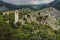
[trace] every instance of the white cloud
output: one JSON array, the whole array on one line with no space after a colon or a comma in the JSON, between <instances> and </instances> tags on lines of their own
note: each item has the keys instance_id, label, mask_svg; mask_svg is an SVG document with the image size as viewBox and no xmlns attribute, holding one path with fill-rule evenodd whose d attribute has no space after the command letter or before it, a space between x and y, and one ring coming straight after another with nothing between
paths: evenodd
<instances>
[{"instance_id":1,"label":"white cloud","mask_svg":"<svg viewBox=\"0 0 60 40\"><path fill-rule=\"evenodd\" d=\"M46 0L42 2L45 3L49 3L55 0Z\"/></svg>"},{"instance_id":2,"label":"white cloud","mask_svg":"<svg viewBox=\"0 0 60 40\"><path fill-rule=\"evenodd\" d=\"M49 3L53 1L54 0L2 0L8 3L17 4L17 5L24 4L38 4L45 3Z\"/></svg>"}]
</instances>

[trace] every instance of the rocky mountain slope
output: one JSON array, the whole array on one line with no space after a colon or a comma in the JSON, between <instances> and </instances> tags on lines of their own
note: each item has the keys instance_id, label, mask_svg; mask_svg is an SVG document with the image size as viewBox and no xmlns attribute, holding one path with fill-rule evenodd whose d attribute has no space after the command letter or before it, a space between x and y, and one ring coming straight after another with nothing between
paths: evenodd
<instances>
[{"instance_id":1,"label":"rocky mountain slope","mask_svg":"<svg viewBox=\"0 0 60 40\"><path fill-rule=\"evenodd\" d=\"M54 29L58 28L57 29L60 27L60 26L59 26L56 24L60 18L60 11L52 7L48 7L48 8L43 9L39 11L34 12L34 16L35 14L38 15L36 13L40 12L43 16L46 15L48 15L48 21L47 19L48 25L49 25ZM33 14L33 13L32 12L32 14ZM43 24L43 21L42 22Z\"/></svg>"},{"instance_id":2,"label":"rocky mountain slope","mask_svg":"<svg viewBox=\"0 0 60 40\"><path fill-rule=\"evenodd\" d=\"M19 22L21 22L21 24L30 23L28 24L33 23L42 24L51 26L52 28L56 30L59 29L60 26L58 24L57 26L58 19L59 21L60 11L52 7L48 7L50 8L45 8L41 10L37 11L32 11L29 9L20 9L19 12ZM13 20L15 19L13 18L12 18ZM12 16L14 16L13 14ZM28 11L27 12L27 10L28 10ZM14 12L13 11L13 13L14 13Z\"/></svg>"},{"instance_id":3,"label":"rocky mountain slope","mask_svg":"<svg viewBox=\"0 0 60 40\"><path fill-rule=\"evenodd\" d=\"M47 7L53 7L59 10L60 10L60 0L54 0L54 1L48 4Z\"/></svg>"}]
</instances>

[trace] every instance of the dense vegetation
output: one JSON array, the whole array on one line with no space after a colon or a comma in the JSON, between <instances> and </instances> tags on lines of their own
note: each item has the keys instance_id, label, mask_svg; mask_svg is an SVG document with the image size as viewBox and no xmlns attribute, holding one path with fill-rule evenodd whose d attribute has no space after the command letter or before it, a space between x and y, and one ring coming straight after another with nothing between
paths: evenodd
<instances>
[{"instance_id":1,"label":"dense vegetation","mask_svg":"<svg viewBox=\"0 0 60 40\"><path fill-rule=\"evenodd\" d=\"M24 17L23 19L27 22L23 25L19 22L18 21L15 25L14 22L14 14L12 13L9 14L11 15L7 15L3 16L1 11L0 14L0 40L60 40L60 30L53 30L49 25L39 24L38 24L35 22L28 23ZM19 18L23 18L21 17L25 15L25 14L29 16L28 13L22 13L24 14L20 13L19 16L20 14ZM39 21L45 18L42 17L42 16L38 17L37 16L37 20ZM9 23L5 22L9 20ZM30 12L29 11L29 13L30 13ZM46 17L45 19L46 20Z\"/></svg>"},{"instance_id":2,"label":"dense vegetation","mask_svg":"<svg viewBox=\"0 0 60 40\"><path fill-rule=\"evenodd\" d=\"M56 31L55 29L55 31L50 28L49 26L43 25L39 25L33 26L35 25L29 24L23 25L23 26L17 29L12 28L10 25L4 22L0 22L0 40L60 40L60 31ZM33 28L34 26L34 30Z\"/></svg>"}]
</instances>

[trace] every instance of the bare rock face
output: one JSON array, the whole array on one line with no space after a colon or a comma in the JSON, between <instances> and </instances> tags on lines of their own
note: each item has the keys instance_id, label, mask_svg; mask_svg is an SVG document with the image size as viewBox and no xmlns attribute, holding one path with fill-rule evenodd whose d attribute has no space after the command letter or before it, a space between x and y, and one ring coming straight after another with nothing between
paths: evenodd
<instances>
[{"instance_id":1,"label":"bare rock face","mask_svg":"<svg viewBox=\"0 0 60 40\"><path fill-rule=\"evenodd\" d=\"M36 11L31 13L32 17L29 18L27 18L29 22L29 21L32 22L31 19L32 18L32 20L34 20L37 23L39 24L40 23L40 24L48 25L51 26L53 29L57 30L60 27L58 25L56 25L57 21L59 20L59 16L60 16L60 11L54 8L50 7L49 8L45 8L46 9L40 10L40 11ZM34 17L36 17L34 18ZM46 18L46 17L48 17ZM36 18L36 19L35 18Z\"/></svg>"},{"instance_id":2,"label":"bare rock face","mask_svg":"<svg viewBox=\"0 0 60 40\"><path fill-rule=\"evenodd\" d=\"M60 11L52 7L48 7L50 8L46 8L42 10L42 13L47 14L49 14L50 15L47 22L48 22L50 26L54 29L58 29L59 27L59 26L55 24L59 19L60 13Z\"/></svg>"},{"instance_id":3,"label":"bare rock face","mask_svg":"<svg viewBox=\"0 0 60 40\"><path fill-rule=\"evenodd\" d=\"M52 7L50 7L45 10L49 12L46 13L48 13L52 16L57 20L60 18L58 18L60 15L60 11Z\"/></svg>"}]
</instances>

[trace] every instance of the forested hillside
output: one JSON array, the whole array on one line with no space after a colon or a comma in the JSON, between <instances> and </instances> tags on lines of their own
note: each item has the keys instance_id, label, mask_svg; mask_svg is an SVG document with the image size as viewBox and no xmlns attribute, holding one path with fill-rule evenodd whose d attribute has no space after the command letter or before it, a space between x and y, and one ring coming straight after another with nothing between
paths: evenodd
<instances>
[{"instance_id":1,"label":"forested hillside","mask_svg":"<svg viewBox=\"0 0 60 40\"><path fill-rule=\"evenodd\" d=\"M19 9L19 18L20 22L19 20L15 25L14 20L14 16L15 18L14 14L15 16L14 11L16 10L11 11L13 10L8 11L9 13L9 15L5 14L4 16L2 11L1 13L0 11L0 40L60 40L60 29L56 29L58 30L54 29L55 26L54 26L56 22L56 26L58 23L58 20L55 20L56 18L55 19L53 15L55 14L50 14L50 12L53 13L55 9L53 8L48 8L41 10L37 11L33 11L27 8L26 9ZM51 27L50 24L53 24ZM24 10L24 12L22 11ZM27 12L27 10L28 10L28 11ZM53 10L53 11L52 12L52 10ZM56 9L56 11L57 11L57 10ZM26 17L27 17L27 18L26 19ZM21 20L22 20L22 21L21 22ZM47 22L46 23L46 21L47 21ZM60 21L59 22L60 24ZM59 26L60 25L58 25L58 26Z\"/></svg>"}]
</instances>

